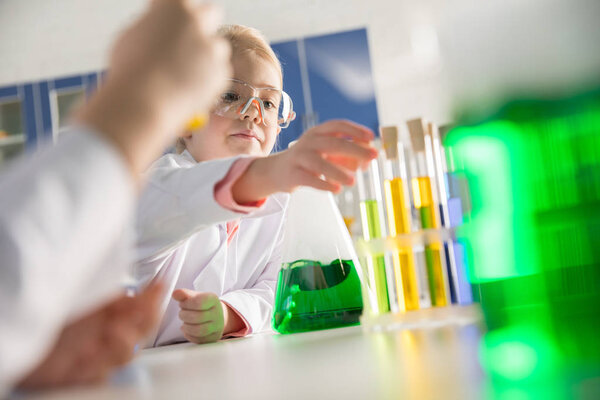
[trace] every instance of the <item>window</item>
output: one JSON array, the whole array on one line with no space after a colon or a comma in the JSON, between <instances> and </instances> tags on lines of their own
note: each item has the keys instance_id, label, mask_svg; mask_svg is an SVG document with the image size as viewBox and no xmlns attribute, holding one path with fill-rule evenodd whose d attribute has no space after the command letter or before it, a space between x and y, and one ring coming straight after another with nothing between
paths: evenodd
<instances>
[{"instance_id":1,"label":"window","mask_svg":"<svg viewBox=\"0 0 600 400\"><path fill-rule=\"evenodd\" d=\"M16 157L23 153L24 149L25 139L24 129L22 119L22 115L21 102L17 100L0 101L0 171L6 166L7 161Z\"/></svg>"},{"instance_id":2,"label":"window","mask_svg":"<svg viewBox=\"0 0 600 400\"><path fill-rule=\"evenodd\" d=\"M61 128L62 128L68 124L70 115L78 107L85 101L85 88L78 88L74 89L69 89L51 92L51 103L53 127L53 137L56 139Z\"/></svg>"}]
</instances>

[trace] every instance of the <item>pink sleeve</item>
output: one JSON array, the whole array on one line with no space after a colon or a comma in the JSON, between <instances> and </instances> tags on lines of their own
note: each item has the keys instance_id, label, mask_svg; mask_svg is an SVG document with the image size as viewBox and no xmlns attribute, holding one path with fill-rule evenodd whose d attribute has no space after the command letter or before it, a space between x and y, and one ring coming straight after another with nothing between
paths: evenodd
<instances>
[{"instance_id":1,"label":"pink sleeve","mask_svg":"<svg viewBox=\"0 0 600 400\"><path fill-rule=\"evenodd\" d=\"M222 338L238 337L242 337L247 335L251 332L251 328L247 320L233 307L228 303L221 300L222 302L226 304L228 308L234 312L242 321L244 323L244 327L239 330L235 332L232 332L222 336L224 337Z\"/></svg>"},{"instance_id":2,"label":"pink sleeve","mask_svg":"<svg viewBox=\"0 0 600 400\"><path fill-rule=\"evenodd\" d=\"M244 173L251 163L256 157L244 157L235 161L224 178L215 185L214 190L214 197L218 204L225 208L236 212L245 213L251 212L265 203L266 199L262 199L253 203L241 204L236 203L232 195L232 187L239 177Z\"/></svg>"}]
</instances>

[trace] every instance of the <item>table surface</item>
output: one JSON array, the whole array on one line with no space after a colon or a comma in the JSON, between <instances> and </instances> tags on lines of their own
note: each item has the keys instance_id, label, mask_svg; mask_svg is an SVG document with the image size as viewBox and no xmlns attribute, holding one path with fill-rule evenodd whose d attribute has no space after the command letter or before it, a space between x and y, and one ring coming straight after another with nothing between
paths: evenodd
<instances>
[{"instance_id":1,"label":"table surface","mask_svg":"<svg viewBox=\"0 0 600 400\"><path fill-rule=\"evenodd\" d=\"M88 388L75 388L25 395L25 399L174 399L185 398L228 399L449 399L483 399L487 380L478 362L477 351L482 331L475 325L448 325L429 328L408 329L374 333L365 331L359 326L287 335L263 334L202 345L188 343L143 350L129 366L120 371L105 385Z\"/></svg>"}]
</instances>

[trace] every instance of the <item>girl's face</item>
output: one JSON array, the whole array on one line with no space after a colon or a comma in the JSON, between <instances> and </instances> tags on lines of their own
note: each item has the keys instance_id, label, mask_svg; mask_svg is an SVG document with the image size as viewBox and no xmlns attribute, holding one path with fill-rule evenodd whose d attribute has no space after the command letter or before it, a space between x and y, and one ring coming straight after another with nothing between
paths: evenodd
<instances>
[{"instance_id":1,"label":"girl's face","mask_svg":"<svg viewBox=\"0 0 600 400\"><path fill-rule=\"evenodd\" d=\"M209 121L205 127L200 130L186 133L184 137L186 148L197 162L213 159L230 157L243 154L258 156L265 156L269 154L274 146L277 136L282 129L278 126L266 126L260 122L260 116L256 107L252 104L246 112L234 119L221 116L211 113ZM232 60L234 74L233 78L243 81L255 87L271 87L282 90L281 76L276 66L252 52L247 52L243 54L235 54Z\"/></svg>"}]
</instances>

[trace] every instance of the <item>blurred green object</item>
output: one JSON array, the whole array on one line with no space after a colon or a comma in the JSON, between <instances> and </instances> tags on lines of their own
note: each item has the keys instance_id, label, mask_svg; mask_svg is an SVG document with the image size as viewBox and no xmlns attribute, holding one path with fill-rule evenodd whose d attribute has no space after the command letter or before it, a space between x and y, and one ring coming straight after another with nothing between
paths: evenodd
<instances>
[{"instance_id":1,"label":"blurred green object","mask_svg":"<svg viewBox=\"0 0 600 400\"><path fill-rule=\"evenodd\" d=\"M600 191L600 90L568 98L544 100L525 100L510 102L492 115L477 121L466 118L446 136L445 145L450 147L458 173L468 181L472 205L470 219L458 231L458 236L467 246L469 280L473 284L474 298L481 303L490 332L486 337L482 362L493 377L514 381L529 380L540 377L586 375L597 376L600 370Z\"/></svg>"},{"instance_id":2,"label":"blurred green object","mask_svg":"<svg viewBox=\"0 0 600 400\"><path fill-rule=\"evenodd\" d=\"M275 303L275 308L272 321L273 329L283 334L333 328L358 324L363 307L360 280L352 260L335 260L326 266L315 260L298 260L291 263L286 263L280 271L278 279Z\"/></svg>"}]
</instances>

